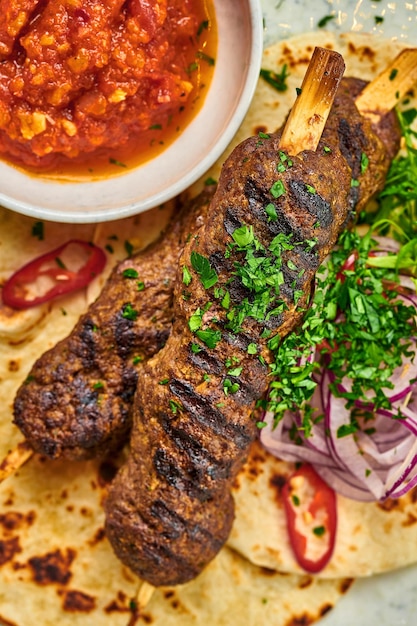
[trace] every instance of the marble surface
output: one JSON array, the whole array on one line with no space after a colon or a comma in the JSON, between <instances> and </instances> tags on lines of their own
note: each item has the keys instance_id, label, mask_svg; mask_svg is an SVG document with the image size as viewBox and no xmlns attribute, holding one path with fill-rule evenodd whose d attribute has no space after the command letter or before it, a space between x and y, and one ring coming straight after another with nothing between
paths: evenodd
<instances>
[{"instance_id":1,"label":"marble surface","mask_svg":"<svg viewBox=\"0 0 417 626\"><path fill-rule=\"evenodd\" d=\"M364 0L261 0L264 18L264 35L265 47L279 40L305 32L316 30L321 19L330 15L335 16L325 25L328 30L340 32L350 31L367 32L409 43L413 46L417 46L417 0L395 2L387 0L376 1ZM417 565L367 579L357 580L349 592L326 617L319 621L319 626L414 626L417 622ZM395 543L391 548L395 551ZM383 21L376 19L382 17Z\"/></svg>"}]
</instances>

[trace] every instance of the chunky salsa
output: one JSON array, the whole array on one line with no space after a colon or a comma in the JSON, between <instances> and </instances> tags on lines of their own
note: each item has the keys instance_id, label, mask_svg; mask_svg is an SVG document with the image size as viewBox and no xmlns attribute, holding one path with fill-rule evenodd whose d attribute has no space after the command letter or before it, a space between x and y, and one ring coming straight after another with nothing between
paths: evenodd
<instances>
[{"instance_id":1,"label":"chunky salsa","mask_svg":"<svg viewBox=\"0 0 417 626\"><path fill-rule=\"evenodd\" d=\"M86 164L97 163L97 156L114 166L121 165L121 159L146 151L151 144L163 146L189 121L198 107L213 68L216 45L212 2L207 0L3 0L0 15L0 156L28 168L45 169L64 168L72 162Z\"/></svg>"}]
</instances>

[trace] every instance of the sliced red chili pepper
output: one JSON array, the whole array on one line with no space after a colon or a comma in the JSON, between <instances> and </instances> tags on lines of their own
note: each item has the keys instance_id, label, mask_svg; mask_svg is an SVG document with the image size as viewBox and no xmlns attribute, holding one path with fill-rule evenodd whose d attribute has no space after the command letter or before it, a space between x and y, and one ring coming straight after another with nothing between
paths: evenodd
<instances>
[{"instance_id":1,"label":"sliced red chili pepper","mask_svg":"<svg viewBox=\"0 0 417 626\"><path fill-rule=\"evenodd\" d=\"M89 242L73 239L53 250L34 259L15 272L5 283L2 290L2 298L5 305L20 310L30 308L87 286L104 269L106 262L106 255L102 249ZM65 252L66 257L72 257L65 263L61 258Z\"/></svg>"},{"instance_id":2,"label":"sliced red chili pepper","mask_svg":"<svg viewBox=\"0 0 417 626\"><path fill-rule=\"evenodd\" d=\"M303 464L289 479L284 486L282 492L284 507L286 514L290 542L298 563L307 572L316 573L322 570L329 561L334 549L337 525L337 499L334 490L324 482L310 464Z\"/></svg>"},{"instance_id":3,"label":"sliced red chili pepper","mask_svg":"<svg viewBox=\"0 0 417 626\"><path fill-rule=\"evenodd\" d=\"M355 269L355 264L359 257L359 255L357 251L353 251L349 256L344 262L339 272L337 273L336 278L340 280L343 283L345 279L344 273L347 271L351 271Z\"/></svg>"}]
</instances>

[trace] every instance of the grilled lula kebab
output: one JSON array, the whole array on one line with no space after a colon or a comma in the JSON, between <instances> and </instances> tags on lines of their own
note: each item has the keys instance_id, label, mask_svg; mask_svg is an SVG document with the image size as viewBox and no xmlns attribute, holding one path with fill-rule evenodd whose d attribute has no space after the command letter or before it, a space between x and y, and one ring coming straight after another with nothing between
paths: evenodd
<instances>
[{"instance_id":1,"label":"grilled lula kebab","mask_svg":"<svg viewBox=\"0 0 417 626\"><path fill-rule=\"evenodd\" d=\"M230 489L258 432L252 413L257 399L265 394L268 384L268 368L274 346L300 322L308 305L316 272L356 208L363 205L382 184L391 157L398 149L400 136L395 116L384 117L382 138L355 106L355 83L344 82L339 100L327 119L327 129L320 137L329 109L329 93L325 93L325 82L335 88L341 78L343 61L333 51L316 49L295 105L282 132L250 138L238 146L224 164L204 227L189 240L180 258L175 289L174 324L166 345L141 369L134 407L134 420L128 459L110 486L106 504L106 533L118 558L142 579L155 586L182 584L197 576L218 552L229 535L235 513ZM368 170L362 176L360 162L363 154L369 154ZM359 187L359 197L352 196L354 180Z\"/></svg>"},{"instance_id":2,"label":"grilled lula kebab","mask_svg":"<svg viewBox=\"0 0 417 626\"><path fill-rule=\"evenodd\" d=\"M196 221L201 224L206 206L215 188L211 187L180 212L168 229L168 235L143 253L118 265L97 300L80 319L70 335L38 359L25 382L18 391L14 405L15 421L27 438L0 465L0 481L12 473L36 451L51 458L83 459L106 454L125 442L131 423L131 400L135 387L138 367L132 361L148 358L162 345L168 335L171 317L174 260L190 230L190 225ZM399 145L389 136L385 142L386 151L374 148L365 136L353 146L347 111L353 105L352 95L362 86L361 81L348 81L344 78L333 107L334 111L327 123L325 134L338 135L341 150L351 166L353 176L359 176L361 165L359 150L361 146L373 157L373 164L381 157L379 185ZM360 98L380 125L378 135L382 136L381 117L389 133L394 124L394 116L385 114L398 100L398 91L407 89L403 84L395 86L395 97L392 82L386 90L390 69L384 72L385 79L381 85L381 77L360 93ZM350 208L363 205L373 189L375 164L361 176L366 178L359 187L351 186ZM376 113L370 109L368 93L372 95L378 86L391 98L385 111ZM394 64L402 69L400 77L406 76L410 84L410 61L405 56L411 51L403 51ZM312 126L311 120L298 119L297 123ZM146 288L141 293L137 287L142 282ZM368 190L363 199L361 191L364 187ZM321 118L316 111L316 121Z\"/></svg>"},{"instance_id":3,"label":"grilled lula kebab","mask_svg":"<svg viewBox=\"0 0 417 626\"><path fill-rule=\"evenodd\" d=\"M189 233L203 223L206 210L214 191L214 185L205 188L200 195L175 212L163 235L144 251L119 263L112 272L99 296L80 318L71 334L42 355L34 364L25 382L20 386L14 401L14 421L25 435L25 442L5 460L0 471L0 478L14 471L16 464L21 465L34 451L50 458L63 458L78 460L103 456L119 448L126 442L131 426L131 408L137 381L137 372L142 363L161 348L167 339L172 319L172 305L173 285L178 257Z\"/></svg>"}]
</instances>

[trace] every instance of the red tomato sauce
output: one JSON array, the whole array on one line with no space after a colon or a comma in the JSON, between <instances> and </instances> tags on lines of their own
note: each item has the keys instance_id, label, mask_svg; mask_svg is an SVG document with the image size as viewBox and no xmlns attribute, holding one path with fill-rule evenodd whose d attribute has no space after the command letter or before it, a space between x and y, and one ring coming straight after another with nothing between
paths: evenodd
<instances>
[{"instance_id":1,"label":"red tomato sauce","mask_svg":"<svg viewBox=\"0 0 417 626\"><path fill-rule=\"evenodd\" d=\"M0 154L2 158L30 170L57 173L104 175L120 173L120 167L130 167L146 160L169 145L200 108L213 71L217 39L212 0L3 0L0 15Z\"/></svg>"}]
</instances>

